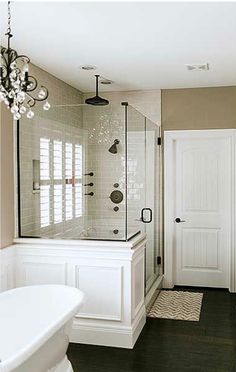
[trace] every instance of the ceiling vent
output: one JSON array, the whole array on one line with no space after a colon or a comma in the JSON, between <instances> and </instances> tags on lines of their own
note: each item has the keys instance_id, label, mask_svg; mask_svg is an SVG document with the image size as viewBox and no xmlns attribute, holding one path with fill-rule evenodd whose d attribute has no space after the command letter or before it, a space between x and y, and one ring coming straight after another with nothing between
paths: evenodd
<instances>
[{"instance_id":1,"label":"ceiling vent","mask_svg":"<svg viewBox=\"0 0 236 372\"><path fill-rule=\"evenodd\" d=\"M207 63L203 63L205 64L187 64L185 65L188 71L205 71L209 70L209 64Z\"/></svg>"},{"instance_id":2,"label":"ceiling vent","mask_svg":"<svg viewBox=\"0 0 236 372\"><path fill-rule=\"evenodd\" d=\"M80 67L82 68L80 69L87 71L96 70L97 67L93 65L84 65Z\"/></svg>"}]
</instances>

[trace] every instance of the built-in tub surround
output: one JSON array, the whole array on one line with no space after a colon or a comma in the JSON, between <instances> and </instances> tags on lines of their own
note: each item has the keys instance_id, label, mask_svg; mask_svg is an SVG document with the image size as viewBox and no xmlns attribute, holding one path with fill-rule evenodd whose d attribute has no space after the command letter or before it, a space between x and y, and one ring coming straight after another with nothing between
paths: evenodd
<instances>
[{"instance_id":1,"label":"built-in tub surround","mask_svg":"<svg viewBox=\"0 0 236 372\"><path fill-rule=\"evenodd\" d=\"M0 348L1 352L0 369L1 372L73 372L72 367L66 356L66 352L69 344L69 335L72 323L73 316L77 313L83 302L83 293L77 289L66 286L58 285L46 285L42 286L34 286L17 288L0 294Z\"/></svg>"},{"instance_id":2,"label":"built-in tub surround","mask_svg":"<svg viewBox=\"0 0 236 372\"><path fill-rule=\"evenodd\" d=\"M85 294L86 298L85 302L74 320L70 341L82 343L129 348L133 347L146 321L146 314L144 302L144 267L145 261L144 257L146 238L140 235L128 242L94 241L89 240L81 241L42 239L15 239L15 247L16 286L20 286L40 284L63 284L78 288Z\"/></svg>"}]
</instances>

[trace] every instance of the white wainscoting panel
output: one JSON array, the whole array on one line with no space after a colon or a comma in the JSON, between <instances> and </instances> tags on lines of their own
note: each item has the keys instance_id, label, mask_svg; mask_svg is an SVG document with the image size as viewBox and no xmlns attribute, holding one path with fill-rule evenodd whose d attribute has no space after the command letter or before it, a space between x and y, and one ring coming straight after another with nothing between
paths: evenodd
<instances>
[{"instance_id":1,"label":"white wainscoting panel","mask_svg":"<svg viewBox=\"0 0 236 372\"><path fill-rule=\"evenodd\" d=\"M83 266L76 265L75 269L76 281L76 287L82 290L86 295L86 300L79 313L78 316L88 318L113 320L122 321L122 304L123 290L122 286L123 272L122 266L99 266L81 265Z\"/></svg>"},{"instance_id":2,"label":"white wainscoting panel","mask_svg":"<svg viewBox=\"0 0 236 372\"><path fill-rule=\"evenodd\" d=\"M11 246L0 250L0 292L2 292L11 289L15 287L15 246Z\"/></svg>"},{"instance_id":3,"label":"white wainscoting panel","mask_svg":"<svg viewBox=\"0 0 236 372\"><path fill-rule=\"evenodd\" d=\"M72 241L33 239L16 239L16 286L44 284L63 284L77 287L85 293L85 302L74 320L70 341L82 343L129 348L133 347L146 321L146 314L144 302L144 257L146 238L140 234L134 240L127 242Z\"/></svg>"},{"instance_id":4,"label":"white wainscoting panel","mask_svg":"<svg viewBox=\"0 0 236 372\"><path fill-rule=\"evenodd\" d=\"M51 284L59 284L63 285L67 284L67 280L66 276L67 272L67 264L64 262L56 263L48 262L44 262L47 261L38 258L37 261L31 260L22 260L18 272L17 280L18 282L18 286L32 285Z\"/></svg>"},{"instance_id":5,"label":"white wainscoting panel","mask_svg":"<svg viewBox=\"0 0 236 372\"><path fill-rule=\"evenodd\" d=\"M132 294L132 319L134 319L140 310L144 303L144 294L145 290L144 283L143 277L144 279L144 271L145 263L144 256L142 255L135 260L134 261L132 271L132 287L133 285Z\"/></svg>"}]
</instances>

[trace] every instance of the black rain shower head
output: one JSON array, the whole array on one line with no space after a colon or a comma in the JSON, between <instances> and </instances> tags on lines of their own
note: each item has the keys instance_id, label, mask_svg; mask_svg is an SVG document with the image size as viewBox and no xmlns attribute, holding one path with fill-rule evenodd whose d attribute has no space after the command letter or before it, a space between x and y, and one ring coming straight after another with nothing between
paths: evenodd
<instances>
[{"instance_id":1,"label":"black rain shower head","mask_svg":"<svg viewBox=\"0 0 236 372\"><path fill-rule=\"evenodd\" d=\"M104 106L109 104L109 101L103 98L98 95L98 80L100 75L95 75L96 81L96 94L95 96L91 98L87 98L85 101L86 104L94 105L95 106Z\"/></svg>"},{"instance_id":2,"label":"black rain shower head","mask_svg":"<svg viewBox=\"0 0 236 372\"><path fill-rule=\"evenodd\" d=\"M118 145L120 141L117 139L115 139L113 144L109 149L108 151L113 154L116 154L117 152L117 145Z\"/></svg>"}]
</instances>

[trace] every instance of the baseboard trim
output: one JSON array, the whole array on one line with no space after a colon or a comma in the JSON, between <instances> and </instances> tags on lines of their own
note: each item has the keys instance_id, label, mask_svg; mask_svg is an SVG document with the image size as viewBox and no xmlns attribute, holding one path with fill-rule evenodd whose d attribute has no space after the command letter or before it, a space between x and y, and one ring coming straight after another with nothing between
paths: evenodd
<instances>
[{"instance_id":1,"label":"baseboard trim","mask_svg":"<svg viewBox=\"0 0 236 372\"><path fill-rule=\"evenodd\" d=\"M79 318L75 319L73 324L72 331L70 337L70 342L74 343L78 343L95 345L115 347L132 349L134 346L146 322L146 310L144 305L140 310L135 319L131 327L115 325L110 326L106 325L100 326L93 324L95 323L84 322L84 318L82 323Z\"/></svg>"},{"instance_id":2,"label":"baseboard trim","mask_svg":"<svg viewBox=\"0 0 236 372\"><path fill-rule=\"evenodd\" d=\"M160 275L153 284L152 286L146 295L145 300L145 305L147 308L156 291L161 290L164 276L162 275Z\"/></svg>"}]
</instances>

